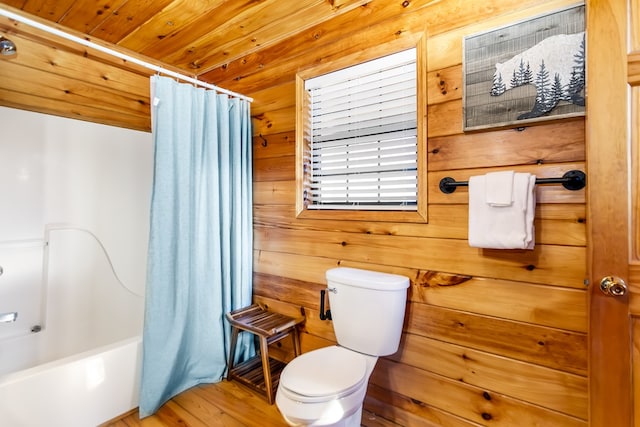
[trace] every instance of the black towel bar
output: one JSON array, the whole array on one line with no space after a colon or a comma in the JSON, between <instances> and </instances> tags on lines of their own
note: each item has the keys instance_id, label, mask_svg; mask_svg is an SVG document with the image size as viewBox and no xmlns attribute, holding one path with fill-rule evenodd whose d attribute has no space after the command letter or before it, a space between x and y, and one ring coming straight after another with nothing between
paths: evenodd
<instances>
[{"instance_id":1,"label":"black towel bar","mask_svg":"<svg viewBox=\"0 0 640 427\"><path fill-rule=\"evenodd\" d=\"M579 190L585 187L586 183L586 174L579 170L573 170L566 172L561 178L540 178L535 181L536 185L541 184L562 184L565 189L572 190ZM453 193L457 187L464 186L468 186L468 181L457 181L449 176L441 179L439 187L442 192L448 194Z\"/></svg>"}]
</instances>

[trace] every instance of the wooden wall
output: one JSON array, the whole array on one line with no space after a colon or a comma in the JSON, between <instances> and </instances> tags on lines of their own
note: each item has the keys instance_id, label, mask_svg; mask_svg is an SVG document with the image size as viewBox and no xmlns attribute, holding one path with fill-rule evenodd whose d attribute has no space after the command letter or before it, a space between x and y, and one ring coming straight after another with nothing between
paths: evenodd
<instances>
[{"instance_id":1,"label":"wooden wall","mask_svg":"<svg viewBox=\"0 0 640 427\"><path fill-rule=\"evenodd\" d=\"M144 131L150 131L149 77L152 72L140 66L50 34L42 30L0 16L0 34L15 42L18 47L18 55L0 60L0 102L3 106ZM100 46L113 49L112 45L87 37L80 33L28 16L37 22L43 23L78 37L83 37ZM119 48L120 52L140 58L136 53ZM141 59L156 65L163 65L148 58ZM6 8L16 14L19 10Z\"/></svg>"},{"instance_id":2,"label":"wooden wall","mask_svg":"<svg viewBox=\"0 0 640 427\"><path fill-rule=\"evenodd\" d=\"M406 426L585 426L588 415L587 374L587 324L585 208L584 190L572 193L559 186L537 187L536 250L481 250L467 246L467 188L446 196L437 189L443 175L463 181L476 174L511 169L530 172L542 177L560 176L569 169L585 169L584 118L551 122L519 131L511 129L462 134L462 37L572 4L566 1L414 2L374 2L202 76L219 85L254 97L254 225L255 300L281 312L307 315L302 337L303 352L336 342L330 322L319 320L319 290L325 286L324 271L339 265L403 274L412 279L400 352L380 360L370 380L366 409ZM318 65L362 60L412 45L425 31L428 36L428 224L299 219L295 217L295 72ZM282 357L287 357L288 348L282 348Z\"/></svg>"},{"instance_id":3,"label":"wooden wall","mask_svg":"<svg viewBox=\"0 0 640 427\"><path fill-rule=\"evenodd\" d=\"M558 186L539 186L537 192L535 251L470 249L467 242L467 192L464 187L447 196L438 190L438 181L445 175L460 180L491 171L512 169L549 177L585 167L584 120L554 121L520 130L506 129L464 134L462 130L462 37L573 4L566 0L446 0L373 0L367 4L264 49L252 53L198 77L254 98L254 240L255 300L282 312L306 314L306 322L301 339L304 352L336 342L330 322L319 320L319 290L325 287L325 270L340 265L403 274L411 278L403 340L398 354L380 360L371 379L365 407L369 410L405 426L585 426L588 418L587 371L587 325L585 199L584 191L570 192ZM295 74L310 67L348 65L408 47L427 34L428 76L428 224L299 219L295 215ZM19 93L20 106L1 102L10 94L0 92L0 104L139 129L149 129L147 72L58 41L52 45L36 32L23 37L20 25L0 19L0 28L32 49L0 67L0 76L11 81L11 91ZM279 349L281 358L291 357L287 346Z\"/></svg>"}]
</instances>

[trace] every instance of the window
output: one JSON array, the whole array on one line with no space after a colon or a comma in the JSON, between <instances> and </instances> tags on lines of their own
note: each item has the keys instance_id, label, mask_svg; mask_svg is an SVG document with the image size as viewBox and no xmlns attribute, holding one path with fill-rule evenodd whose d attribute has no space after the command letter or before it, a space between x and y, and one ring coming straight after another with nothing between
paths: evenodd
<instances>
[{"instance_id":1,"label":"window","mask_svg":"<svg viewBox=\"0 0 640 427\"><path fill-rule=\"evenodd\" d=\"M421 211L420 160L421 147L419 141L422 137L419 102L418 53L416 47L356 65L305 79L298 78L298 107L297 134L299 171L298 178L298 212L311 216L322 216L335 218L336 211L406 212L415 215Z\"/></svg>"}]
</instances>

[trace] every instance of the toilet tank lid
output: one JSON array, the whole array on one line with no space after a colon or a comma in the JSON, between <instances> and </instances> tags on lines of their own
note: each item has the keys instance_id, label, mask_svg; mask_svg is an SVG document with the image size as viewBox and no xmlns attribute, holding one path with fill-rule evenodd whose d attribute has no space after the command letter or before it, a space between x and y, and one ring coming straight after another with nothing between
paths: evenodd
<instances>
[{"instance_id":1,"label":"toilet tank lid","mask_svg":"<svg viewBox=\"0 0 640 427\"><path fill-rule=\"evenodd\" d=\"M410 279L405 276L360 269L345 267L339 267L327 270L326 277L328 281L336 282L358 287L379 290L386 290L390 291L404 289L408 288Z\"/></svg>"}]
</instances>

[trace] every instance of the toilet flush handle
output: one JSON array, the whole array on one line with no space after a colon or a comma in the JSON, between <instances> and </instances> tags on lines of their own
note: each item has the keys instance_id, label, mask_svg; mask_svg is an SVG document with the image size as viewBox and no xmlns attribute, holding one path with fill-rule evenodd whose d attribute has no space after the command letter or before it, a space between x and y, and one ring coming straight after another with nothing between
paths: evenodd
<instances>
[{"instance_id":1,"label":"toilet flush handle","mask_svg":"<svg viewBox=\"0 0 640 427\"><path fill-rule=\"evenodd\" d=\"M332 320L330 308L325 311L325 295L326 291L332 292L335 293L337 292L336 288L327 288L326 290L324 289L320 291L320 314L319 316L321 320Z\"/></svg>"}]
</instances>

